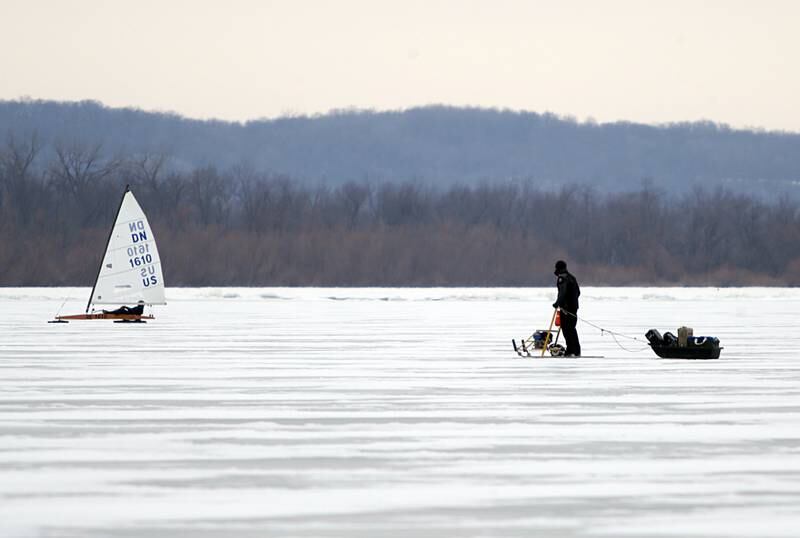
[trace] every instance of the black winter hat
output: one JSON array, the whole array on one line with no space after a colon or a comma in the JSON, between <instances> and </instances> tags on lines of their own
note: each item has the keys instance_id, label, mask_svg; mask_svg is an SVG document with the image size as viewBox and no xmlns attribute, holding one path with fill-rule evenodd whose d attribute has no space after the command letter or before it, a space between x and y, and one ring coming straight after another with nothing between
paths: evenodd
<instances>
[{"instance_id":1,"label":"black winter hat","mask_svg":"<svg viewBox=\"0 0 800 538\"><path fill-rule=\"evenodd\" d=\"M555 269L554 274L559 275L557 274L563 273L567 271L567 266L566 262L562 260L558 260L555 264Z\"/></svg>"}]
</instances>

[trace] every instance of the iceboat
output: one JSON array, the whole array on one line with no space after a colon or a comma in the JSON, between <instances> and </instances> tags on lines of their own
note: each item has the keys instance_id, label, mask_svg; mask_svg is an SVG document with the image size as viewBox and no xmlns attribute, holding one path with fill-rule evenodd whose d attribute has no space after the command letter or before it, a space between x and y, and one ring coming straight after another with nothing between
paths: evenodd
<instances>
[{"instance_id":1,"label":"iceboat","mask_svg":"<svg viewBox=\"0 0 800 538\"><path fill-rule=\"evenodd\" d=\"M92 320L103 319L121 322L141 322L155 318L152 314L144 315L144 306L166 305L164 282L160 259L153 232L145 215L130 189L126 186L113 224L109 233L105 251L84 314L57 315L53 322L66 322L74 320ZM118 306L113 310L97 310L97 306ZM132 308L125 305L136 305Z\"/></svg>"}]
</instances>

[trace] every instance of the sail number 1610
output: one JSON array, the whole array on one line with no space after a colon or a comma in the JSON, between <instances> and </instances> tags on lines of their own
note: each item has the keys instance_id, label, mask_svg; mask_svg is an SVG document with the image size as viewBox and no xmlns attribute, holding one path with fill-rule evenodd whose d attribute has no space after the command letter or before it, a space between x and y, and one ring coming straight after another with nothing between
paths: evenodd
<instances>
[{"instance_id":1,"label":"sail number 1610","mask_svg":"<svg viewBox=\"0 0 800 538\"><path fill-rule=\"evenodd\" d=\"M130 266L134 268L138 267L152 263L153 259L151 254L147 254L143 256L139 256L129 259Z\"/></svg>"}]
</instances>

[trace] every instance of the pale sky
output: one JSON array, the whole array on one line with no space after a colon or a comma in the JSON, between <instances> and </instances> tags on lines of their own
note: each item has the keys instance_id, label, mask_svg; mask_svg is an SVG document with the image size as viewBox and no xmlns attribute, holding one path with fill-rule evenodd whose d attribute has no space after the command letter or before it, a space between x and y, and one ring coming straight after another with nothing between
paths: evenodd
<instances>
[{"instance_id":1,"label":"pale sky","mask_svg":"<svg viewBox=\"0 0 800 538\"><path fill-rule=\"evenodd\" d=\"M467 105L553 113L604 122L620 120L655 123L706 119L741 127L800 131L800 0L545 1L355 0L318 1L196 0L0 0L0 99L13 99L98 100L109 106L176 112L190 117L244 120L293 114L314 114L342 108L400 109L427 104Z\"/></svg>"}]
</instances>

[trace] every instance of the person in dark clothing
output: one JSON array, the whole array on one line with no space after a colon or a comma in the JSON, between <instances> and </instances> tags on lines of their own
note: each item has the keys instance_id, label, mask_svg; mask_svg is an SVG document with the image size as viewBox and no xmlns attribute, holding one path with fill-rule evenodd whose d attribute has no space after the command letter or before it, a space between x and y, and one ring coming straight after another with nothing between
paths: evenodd
<instances>
[{"instance_id":1,"label":"person in dark clothing","mask_svg":"<svg viewBox=\"0 0 800 538\"><path fill-rule=\"evenodd\" d=\"M103 311L104 314L110 314L133 315L142 315L144 310L144 303L139 303L138 305L133 307L123 306L115 310L110 311L104 310Z\"/></svg>"},{"instance_id":2,"label":"person in dark clothing","mask_svg":"<svg viewBox=\"0 0 800 538\"><path fill-rule=\"evenodd\" d=\"M552 307L561 309L560 321L561 326L566 342L566 347L565 356L574 356L576 357L581 355L581 349L576 327L577 323L577 315L579 304L580 289L577 280L572 274L567 271L567 265L565 261L560 260L555 263L555 269L554 273L557 277L558 298Z\"/></svg>"}]
</instances>

